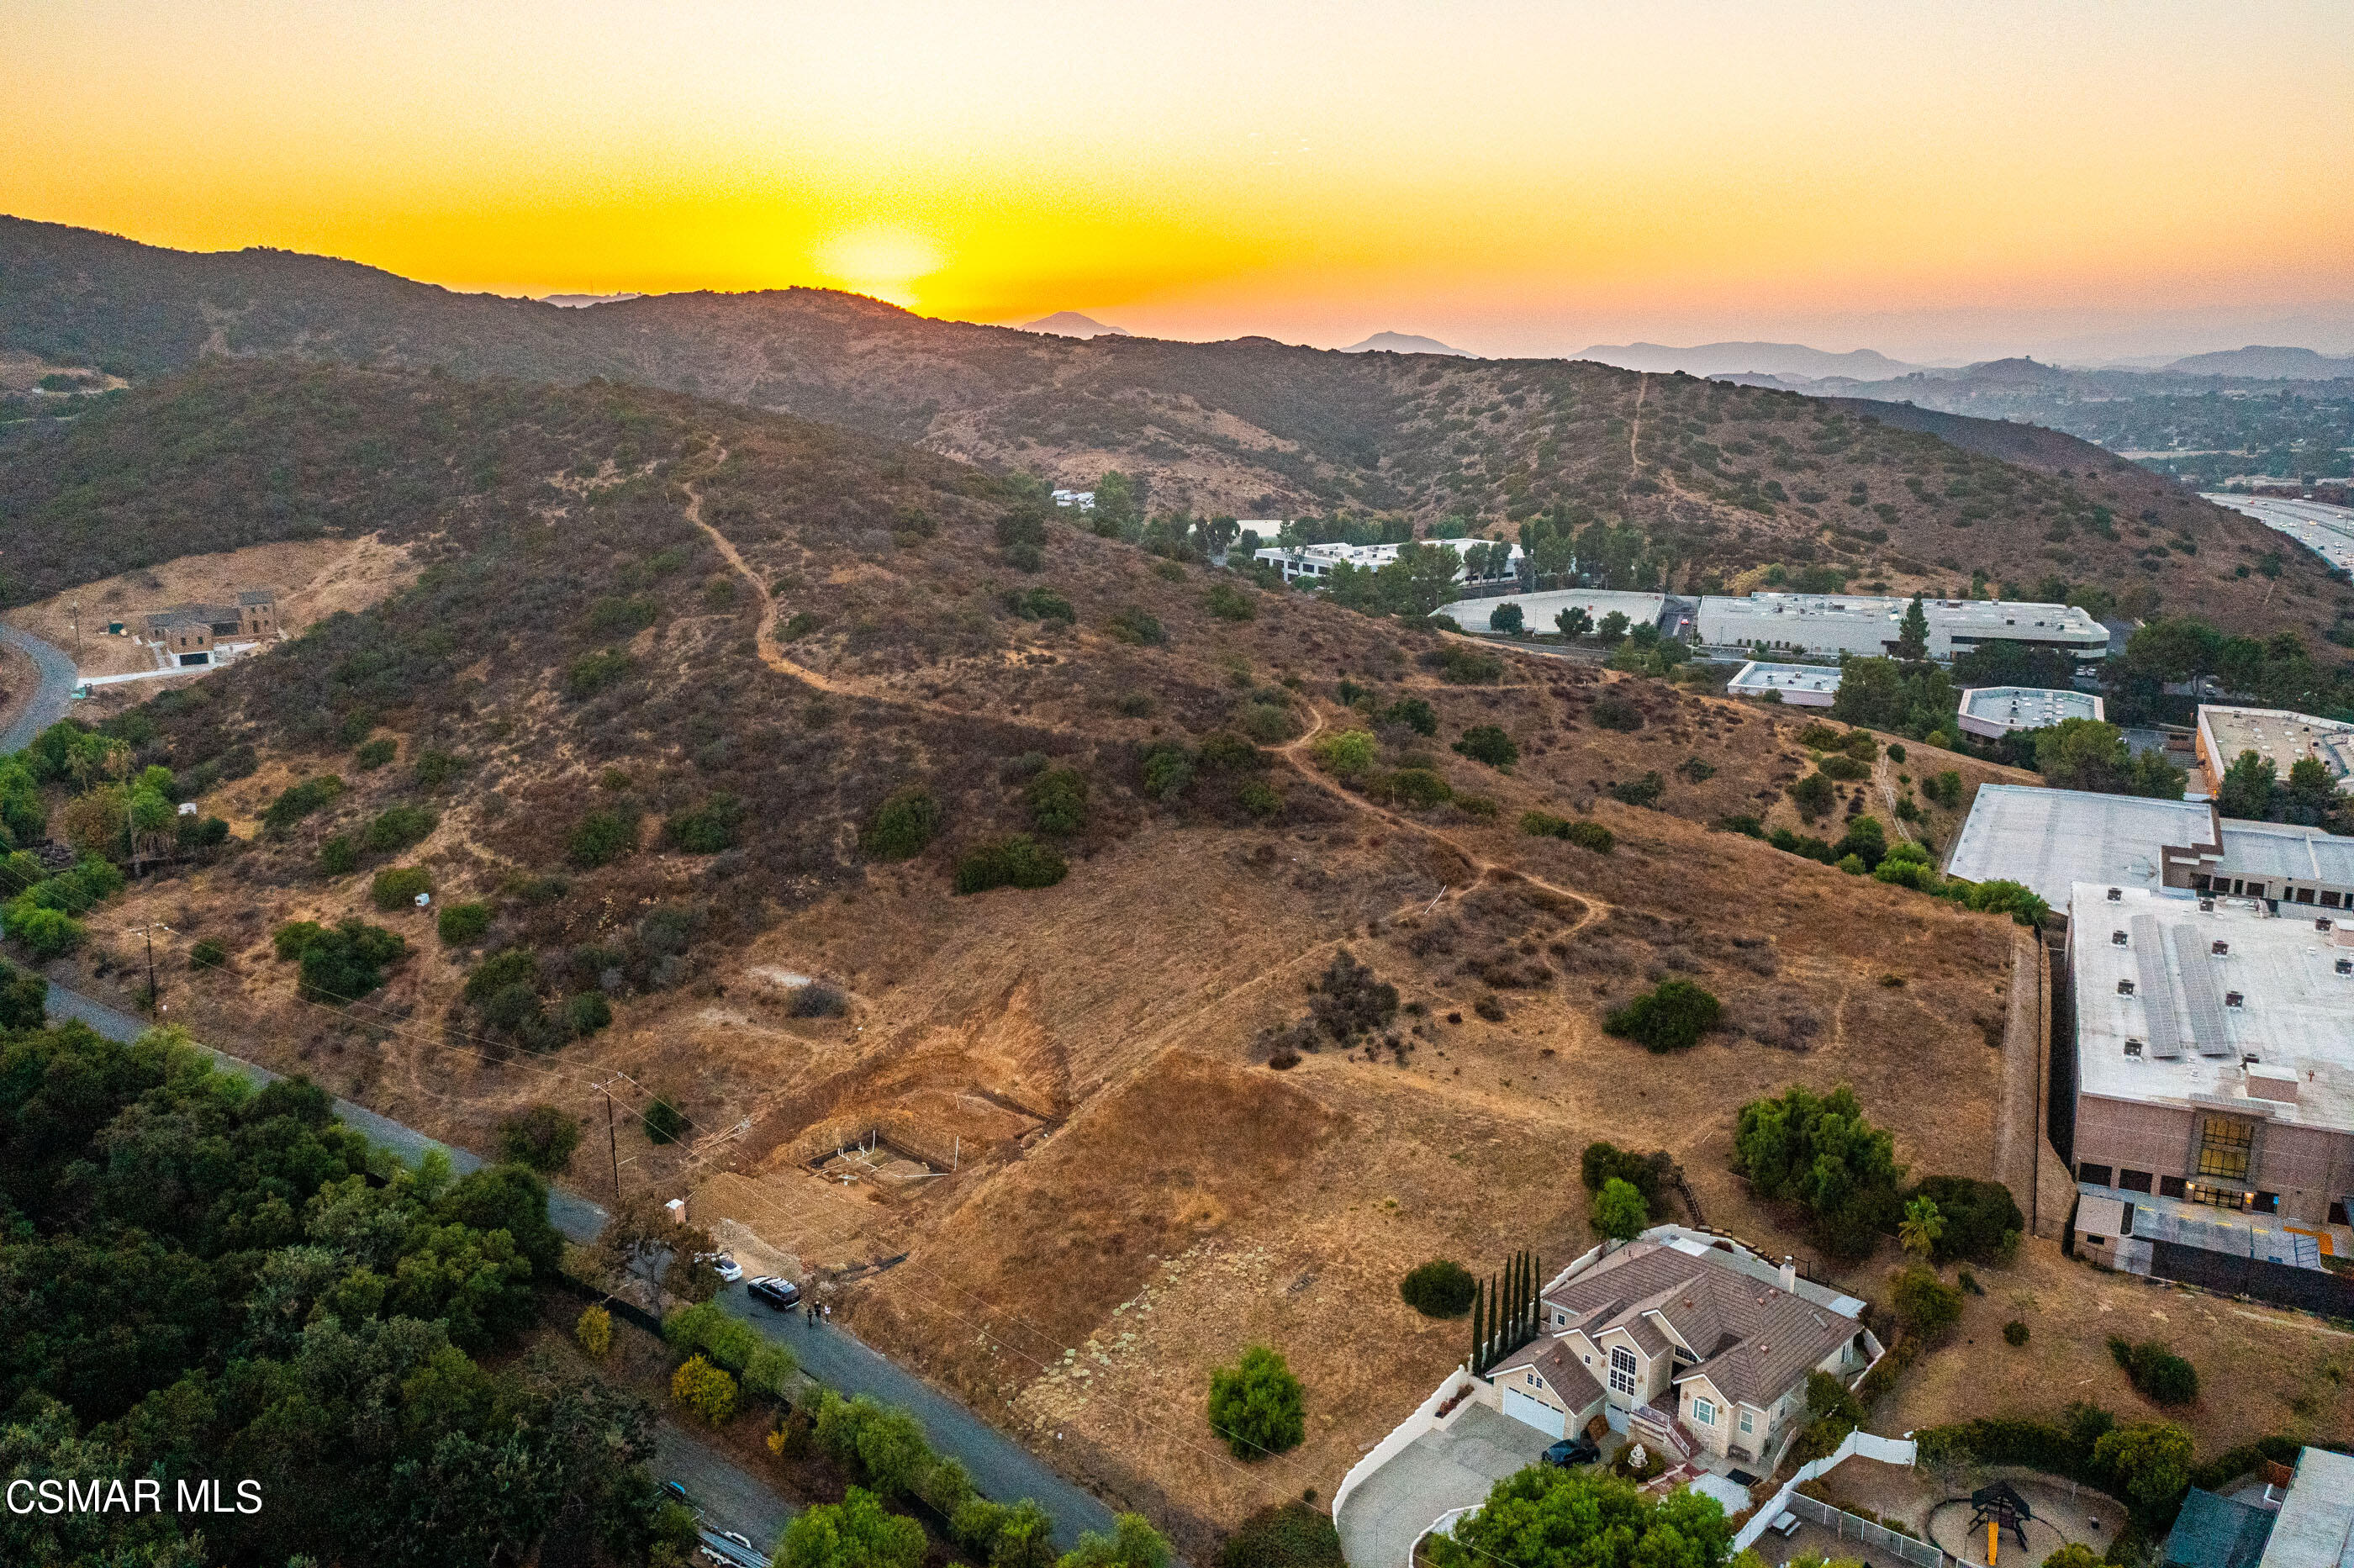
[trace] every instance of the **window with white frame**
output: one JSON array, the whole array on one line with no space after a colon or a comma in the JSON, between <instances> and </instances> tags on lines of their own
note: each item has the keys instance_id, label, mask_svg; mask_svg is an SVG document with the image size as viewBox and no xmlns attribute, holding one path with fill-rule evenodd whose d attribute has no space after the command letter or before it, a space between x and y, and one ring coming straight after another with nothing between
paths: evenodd
<instances>
[{"instance_id":1,"label":"window with white frame","mask_svg":"<svg viewBox=\"0 0 2354 1568\"><path fill-rule=\"evenodd\" d=\"M1609 1382L1614 1392L1631 1397L1636 1393L1636 1379L1637 1359L1630 1350L1621 1346L1613 1348L1610 1355Z\"/></svg>"},{"instance_id":2,"label":"window with white frame","mask_svg":"<svg viewBox=\"0 0 2354 1568\"><path fill-rule=\"evenodd\" d=\"M1538 1386L1540 1379L1532 1371L1524 1374L1524 1381L1530 1386Z\"/></svg>"},{"instance_id":3,"label":"window with white frame","mask_svg":"<svg viewBox=\"0 0 2354 1568\"><path fill-rule=\"evenodd\" d=\"M1712 1425L1714 1422L1715 1407L1712 1401L1704 1397L1695 1396L1693 1402L1693 1417L1699 1425Z\"/></svg>"},{"instance_id":4,"label":"window with white frame","mask_svg":"<svg viewBox=\"0 0 2354 1568\"><path fill-rule=\"evenodd\" d=\"M1754 1414L1750 1409L1744 1407L1740 1412L1738 1424L1740 1432L1745 1436L1752 1434L1754 1427Z\"/></svg>"}]
</instances>

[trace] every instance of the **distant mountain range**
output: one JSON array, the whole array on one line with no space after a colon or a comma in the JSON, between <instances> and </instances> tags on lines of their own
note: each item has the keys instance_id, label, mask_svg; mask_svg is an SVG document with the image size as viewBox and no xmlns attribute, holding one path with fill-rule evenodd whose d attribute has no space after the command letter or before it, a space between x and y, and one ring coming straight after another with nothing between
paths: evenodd
<instances>
[{"instance_id":1,"label":"distant mountain range","mask_svg":"<svg viewBox=\"0 0 2354 1568\"><path fill-rule=\"evenodd\" d=\"M1478 356L1427 336L1384 331L1338 351L1344 353L1362 353L1383 352L1404 354L1430 354L1471 358Z\"/></svg>"},{"instance_id":2,"label":"distant mountain range","mask_svg":"<svg viewBox=\"0 0 2354 1568\"><path fill-rule=\"evenodd\" d=\"M2328 357L2308 348L2249 345L2236 350L2202 354L2178 359L2164 368L2177 374L2274 379L2317 380L2354 376L2354 356Z\"/></svg>"},{"instance_id":3,"label":"distant mountain range","mask_svg":"<svg viewBox=\"0 0 2354 1568\"><path fill-rule=\"evenodd\" d=\"M1100 335L1132 336L1127 329L1102 323L1076 312L1062 311L1025 324L1024 330L1087 340Z\"/></svg>"},{"instance_id":4,"label":"distant mountain range","mask_svg":"<svg viewBox=\"0 0 2354 1568\"><path fill-rule=\"evenodd\" d=\"M1815 379L1836 376L1862 381L1892 378L1923 368L1898 361L1866 348L1837 354L1801 344L1756 342L1722 342L1681 348L1645 343L1590 346L1575 357L1632 370L1659 374L1678 373L1710 377L1741 375Z\"/></svg>"},{"instance_id":5,"label":"distant mountain range","mask_svg":"<svg viewBox=\"0 0 2354 1568\"><path fill-rule=\"evenodd\" d=\"M560 293L543 296L542 302L564 308L583 308L601 304L620 302L642 298L642 294L632 292L606 294Z\"/></svg>"}]
</instances>

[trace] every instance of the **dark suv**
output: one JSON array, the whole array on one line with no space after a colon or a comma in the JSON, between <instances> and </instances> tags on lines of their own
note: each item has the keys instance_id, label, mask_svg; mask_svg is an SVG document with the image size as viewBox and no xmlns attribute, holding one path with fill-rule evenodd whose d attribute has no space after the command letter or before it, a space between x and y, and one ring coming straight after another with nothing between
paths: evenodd
<instances>
[{"instance_id":1,"label":"dark suv","mask_svg":"<svg viewBox=\"0 0 2354 1568\"><path fill-rule=\"evenodd\" d=\"M748 1287L751 1296L779 1310L790 1309L800 1303L801 1297L800 1286L780 1277L761 1277L751 1281Z\"/></svg>"},{"instance_id":2,"label":"dark suv","mask_svg":"<svg viewBox=\"0 0 2354 1568\"><path fill-rule=\"evenodd\" d=\"M1556 1442L1546 1449L1542 1457L1542 1463L1548 1467L1562 1467L1596 1462L1600 1457L1598 1446L1590 1438L1581 1436Z\"/></svg>"}]
</instances>

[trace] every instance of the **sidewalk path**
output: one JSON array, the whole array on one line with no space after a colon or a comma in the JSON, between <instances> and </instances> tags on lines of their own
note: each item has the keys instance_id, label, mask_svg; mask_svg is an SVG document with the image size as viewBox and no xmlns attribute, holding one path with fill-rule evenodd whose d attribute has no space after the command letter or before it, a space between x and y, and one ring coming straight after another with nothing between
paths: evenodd
<instances>
[{"instance_id":1,"label":"sidewalk path","mask_svg":"<svg viewBox=\"0 0 2354 1568\"><path fill-rule=\"evenodd\" d=\"M725 1287L718 1299L726 1309L791 1351L803 1370L846 1395L864 1393L909 1410L921 1423L937 1450L963 1461L984 1496L1007 1503L1027 1496L1042 1504L1056 1520L1056 1540L1067 1550L1084 1531L1110 1531L1113 1516L1103 1503L959 1403L903 1369L841 1327L810 1328L797 1312L779 1313L751 1300L742 1283ZM411 1162L429 1149L442 1150L461 1174L481 1168L481 1157L444 1144L340 1097L334 1102L339 1118ZM50 981L47 1006L52 1018L80 1020L107 1038L129 1042L150 1026L142 1019ZM608 1216L600 1207L567 1192L550 1188L550 1218L568 1239L585 1245L594 1240ZM267 1068L206 1046L223 1067L261 1084L279 1076Z\"/></svg>"}]
</instances>

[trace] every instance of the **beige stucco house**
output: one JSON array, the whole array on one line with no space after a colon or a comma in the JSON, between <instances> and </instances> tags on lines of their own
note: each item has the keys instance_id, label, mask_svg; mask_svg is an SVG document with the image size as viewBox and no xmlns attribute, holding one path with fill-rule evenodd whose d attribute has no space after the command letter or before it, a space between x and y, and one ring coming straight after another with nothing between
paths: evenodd
<instances>
[{"instance_id":1,"label":"beige stucco house","mask_svg":"<svg viewBox=\"0 0 2354 1568\"><path fill-rule=\"evenodd\" d=\"M1492 1367L1487 1381L1502 1413L1559 1437L1584 1429L1599 1414L1609 1425L1702 1467L1744 1467L1764 1474L1805 1422L1808 1375L1819 1370L1851 1383L1881 1351L1861 1323L1864 1302L1798 1277L1787 1259L1778 1267L1729 1238L1671 1225L1655 1227L1635 1241L1589 1252L1543 1290L1539 1337Z\"/></svg>"}]
</instances>

